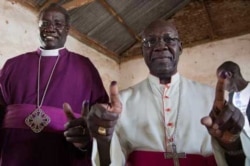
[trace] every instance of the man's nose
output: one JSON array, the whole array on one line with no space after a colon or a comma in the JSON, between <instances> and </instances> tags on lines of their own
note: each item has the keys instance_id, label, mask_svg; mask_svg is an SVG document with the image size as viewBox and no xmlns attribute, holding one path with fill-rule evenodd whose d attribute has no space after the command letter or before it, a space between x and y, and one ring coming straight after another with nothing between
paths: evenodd
<instances>
[{"instance_id":1,"label":"man's nose","mask_svg":"<svg viewBox=\"0 0 250 166\"><path fill-rule=\"evenodd\" d=\"M55 25L51 23L52 24L47 25L45 29L48 31L54 31L56 29Z\"/></svg>"},{"instance_id":2,"label":"man's nose","mask_svg":"<svg viewBox=\"0 0 250 166\"><path fill-rule=\"evenodd\" d=\"M168 49L168 45L167 47L165 40L164 42L163 38L159 38L156 44L155 49L159 51L161 50L165 50Z\"/></svg>"}]
</instances>

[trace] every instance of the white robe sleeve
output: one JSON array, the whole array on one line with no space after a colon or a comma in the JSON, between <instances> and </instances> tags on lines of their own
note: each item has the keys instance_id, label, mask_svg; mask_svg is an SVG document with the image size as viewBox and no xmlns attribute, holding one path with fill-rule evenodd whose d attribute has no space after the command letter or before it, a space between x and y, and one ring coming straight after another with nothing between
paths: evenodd
<instances>
[{"instance_id":1,"label":"white robe sleeve","mask_svg":"<svg viewBox=\"0 0 250 166\"><path fill-rule=\"evenodd\" d=\"M92 165L95 166L100 166L99 154L98 151L97 142L95 138L93 138L92 153L91 157Z\"/></svg>"},{"instance_id":2,"label":"white robe sleeve","mask_svg":"<svg viewBox=\"0 0 250 166\"><path fill-rule=\"evenodd\" d=\"M110 166L121 166L125 165L125 157L121 149L121 148L118 137L117 136L115 132L114 132L111 143L110 148L110 154L111 162ZM97 143L96 139L93 139L92 156L92 165L95 166L100 166L100 163L98 150Z\"/></svg>"},{"instance_id":3,"label":"white robe sleeve","mask_svg":"<svg viewBox=\"0 0 250 166\"><path fill-rule=\"evenodd\" d=\"M119 140L119 139L116 134L116 132L114 132L111 144L110 150L111 164L109 165L114 166L121 166L125 165L126 161L125 157L122 150Z\"/></svg>"},{"instance_id":4,"label":"white robe sleeve","mask_svg":"<svg viewBox=\"0 0 250 166\"><path fill-rule=\"evenodd\" d=\"M214 151L214 155L218 165L225 166L227 166L226 161L224 157L224 150L223 150L215 139L212 139L212 143ZM245 165L246 166L250 166L250 137L248 137L248 135L244 132L246 131L243 131L240 136L242 144L243 150L246 156Z\"/></svg>"},{"instance_id":5,"label":"white robe sleeve","mask_svg":"<svg viewBox=\"0 0 250 166\"><path fill-rule=\"evenodd\" d=\"M246 156L245 165L246 166L250 166L250 138L245 131L243 131L240 136L242 144L243 149Z\"/></svg>"},{"instance_id":6,"label":"white robe sleeve","mask_svg":"<svg viewBox=\"0 0 250 166\"><path fill-rule=\"evenodd\" d=\"M224 151L220 146L217 141L213 138L212 139L212 145L214 152L214 156L218 166L227 166L227 163L224 156Z\"/></svg>"}]
</instances>

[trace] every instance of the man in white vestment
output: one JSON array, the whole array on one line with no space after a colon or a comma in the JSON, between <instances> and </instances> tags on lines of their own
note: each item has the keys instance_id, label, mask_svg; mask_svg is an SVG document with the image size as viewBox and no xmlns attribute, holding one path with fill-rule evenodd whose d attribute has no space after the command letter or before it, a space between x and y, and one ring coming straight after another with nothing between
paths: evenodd
<instances>
[{"instance_id":1,"label":"man in white vestment","mask_svg":"<svg viewBox=\"0 0 250 166\"><path fill-rule=\"evenodd\" d=\"M109 165L109 163L99 162L99 158L110 158L110 165L115 166L186 166L213 166L217 165L222 166L227 165L227 161L222 152L218 152L218 157L214 158L210 134L212 135L216 143L215 147L224 150L234 141L238 138L243 126L241 122L244 118L240 111L234 107L223 106L221 112L227 112L220 115L216 107L217 100L214 103L215 89L199 83L190 80L182 76L177 72L177 68L180 56L182 52L182 47L177 30L171 21L157 20L149 25L142 34L142 49L145 62L149 69L150 73L146 79L134 86L120 92L120 104L119 102L117 89L111 86L111 104L107 105L103 104L97 104L92 107L88 117L89 123L89 127L97 142L94 142L92 159L96 165ZM234 137L227 145L224 141L224 132L230 130L232 127L231 123L238 126L233 133ZM99 147L100 142L105 142L110 149L106 149L106 154ZM109 119L110 114L120 114L118 121ZM220 121L223 117L223 115L227 115L227 121ZM217 111L218 116L207 116L212 114ZM220 133L215 134L210 131L213 129ZM202 123L206 125L207 128L200 124L203 117ZM237 116L239 119L230 118ZM114 107L117 111L113 111ZM225 113L230 112L230 114Z\"/></svg>"},{"instance_id":2,"label":"man in white vestment","mask_svg":"<svg viewBox=\"0 0 250 166\"><path fill-rule=\"evenodd\" d=\"M241 132L240 139L242 143L242 148L239 148L239 150L232 153L237 154L238 158L241 157L239 156L244 157L244 153L246 157L245 163L240 163L238 162L233 165L244 165L249 166L250 164L250 148L249 150L250 144L250 127L249 123L250 117L250 85L249 81L245 80L242 75L239 65L234 62L230 61L226 61L220 65L217 69L216 73L218 77L221 72L225 72L225 84L224 89L229 92L229 97L228 101L230 102L238 108L242 113L244 115L245 121L243 132ZM230 156L229 160L232 158Z\"/></svg>"}]
</instances>

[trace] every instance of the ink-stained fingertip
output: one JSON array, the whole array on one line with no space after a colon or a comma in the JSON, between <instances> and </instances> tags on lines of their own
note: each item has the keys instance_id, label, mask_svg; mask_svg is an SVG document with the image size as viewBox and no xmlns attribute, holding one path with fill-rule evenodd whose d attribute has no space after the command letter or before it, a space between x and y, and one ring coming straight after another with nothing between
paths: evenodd
<instances>
[{"instance_id":1,"label":"ink-stained fingertip","mask_svg":"<svg viewBox=\"0 0 250 166\"><path fill-rule=\"evenodd\" d=\"M117 81L112 81L111 84L112 87L114 85L117 84Z\"/></svg>"},{"instance_id":2,"label":"ink-stained fingertip","mask_svg":"<svg viewBox=\"0 0 250 166\"><path fill-rule=\"evenodd\" d=\"M225 71L221 71L219 75L221 78L226 79L227 77L227 72Z\"/></svg>"}]
</instances>

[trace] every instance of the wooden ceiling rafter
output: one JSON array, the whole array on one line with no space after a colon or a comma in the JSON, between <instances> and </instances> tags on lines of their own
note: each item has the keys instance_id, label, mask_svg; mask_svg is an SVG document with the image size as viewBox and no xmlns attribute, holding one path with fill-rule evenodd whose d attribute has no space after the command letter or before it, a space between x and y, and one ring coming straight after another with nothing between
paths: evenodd
<instances>
[{"instance_id":1,"label":"wooden ceiling rafter","mask_svg":"<svg viewBox=\"0 0 250 166\"><path fill-rule=\"evenodd\" d=\"M141 41L138 42L131 47L120 56L120 61L121 63L124 62L128 61L132 59L134 59L141 58L142 56L142 52Z\"/></svg>"},{"instance_id":2,"label":"wooden ceiling rafter","mask_svg":"<svg viewBox=\"0 0 250 166\"><path fill-rule=\"evenodd\" d=\"M40 8L39 11L41 11L47 7L52 3L58 3L61 1L59 0L49 0L43 4Z\"/></svg>"},{"instance_id":3,"label":"wooden ceiling rafter","mask_svg":"<svg viewBox=\"0 0 250 166\"><path fill-rule=\"evenodd\" d=\"M168 13L164 15L160 18L164 19L168 19L172 17L176 12L177 11L178 11L187 5L190 1L191 0L184 0L185 2L186 3L182 2L178 4L174 7L168 12L166 12Z\"/></svg>"},{"instance_id":4,"label":"wooden ceiling rafter","mask_svg":"<svg viewBox=\"0 0 250 166\"><path fill-rule=\"evenodd\" d=\"M96 41L92 40L86 36L81 33L77 30L72 27L71 26L69 34L70 33L71 37L72 36L76 39L82 42L86 45L103 54L114 60L119 64L120 63L120 59L119 59L117 54L111 51L97 43Z\"/></svg>"},{"instance_id":5,"label":"wooden ceiling rafter","mask_svg":"<svg viewBox=\"0 0 250 166\"><path fill-rule=\"evenodd\" d=\"M141 50L141 47L138 47L134 49L130 51L128 51L127 55L125 52L121 57L120 55L121 59L120 57L120 63L126 62L134 59L138 59L143 57Z\"/></svg>"},{"instance_id":6,"label":"wooden ceiling rafter","mask_svg":"<svg viewBox=\"0 0 250 166\"><path fill-rule=\"evenodd\" d=\"M139 41L141 40L139 36L128 26L124 20L110 5L104 0L98 0L99 3L111 14L112 14L117 21L122 24L129 33L135 40Z\"/></svg>"},{"instance_id":7,"label":"wooden ceiling rafter","mask_svg":"<svg viewBox=\"0 0 250 166\"><path fill-rule=\"evenodd\" d=\"M62 5L62 7L63 7L67 10L72 10L76 8L81 7L81 6L86 5L94 1L95 0L73 0L69 2Z\"/></svg>"}]
</instances>

